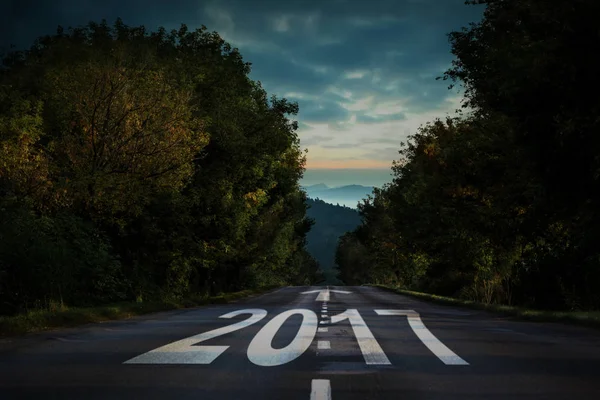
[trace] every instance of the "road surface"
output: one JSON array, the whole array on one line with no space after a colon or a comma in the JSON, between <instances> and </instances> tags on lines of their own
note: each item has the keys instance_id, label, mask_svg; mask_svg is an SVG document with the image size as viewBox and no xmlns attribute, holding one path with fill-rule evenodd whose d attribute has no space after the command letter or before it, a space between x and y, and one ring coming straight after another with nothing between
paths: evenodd
<instances>
[{"instance_id":1,"label":"road surface","mask_svg":"<svg viewBox=\"0 0 600 400\"><path fill-rule=\"evenodd\" d=\"M484 312L432 304L371 287L288 287L235 303L168 312L0 341L0 399L203 399L361 399L600 399L600 335L594 330L557 324L518 322Z\"/></svg>"}]
</instances>

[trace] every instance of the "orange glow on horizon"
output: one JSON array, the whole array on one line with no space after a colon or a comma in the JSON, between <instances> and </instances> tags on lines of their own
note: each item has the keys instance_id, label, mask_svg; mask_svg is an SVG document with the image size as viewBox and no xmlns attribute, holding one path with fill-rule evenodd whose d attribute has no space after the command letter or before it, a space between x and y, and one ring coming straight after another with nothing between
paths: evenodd
<instances>
[{"instance_id":1,"label":"orange glow on horizon","mask_svg":"<svg viewBox=\"0 0 600 400\"><path fill-rule=\"evenodd\" d=\"M306 169L388 169L392 167L392 162L387 162L379 160L307 160L306 165Z\"/></svg>"}]
</instances>

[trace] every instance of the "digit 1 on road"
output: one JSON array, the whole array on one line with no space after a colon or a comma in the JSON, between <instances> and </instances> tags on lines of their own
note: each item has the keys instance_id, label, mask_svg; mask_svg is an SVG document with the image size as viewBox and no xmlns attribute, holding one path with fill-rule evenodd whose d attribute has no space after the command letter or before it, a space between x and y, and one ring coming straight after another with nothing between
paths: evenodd
<instances>
[{"instance_id":1,"label":"digit 1 on road","mask_svg":"<svg viewBox=\"0 0 600 400\"><path fill-rule=\"evenodd\" d=\"M453 352L432 334L425 326L418 313L413 310L373 310L379 315L396 315L407 316L409 324L413 331L417 336L429 349L433 353L446 365L469 365L469 363L464 360Z\"/></svg>"},{"instance_id":2,"label":"digit 1 on road","mask_svg":"<svg viewBox=\"0 0 600 400\"><path fill-rule=\"evenodd\" d=\"M369 365L390 365L391 363L363 319L360 315L357 309L348 309L343 313L331 317L331 323L333 324L348 319L350 323L366 363Z\"/></svg>"}]
</instances>

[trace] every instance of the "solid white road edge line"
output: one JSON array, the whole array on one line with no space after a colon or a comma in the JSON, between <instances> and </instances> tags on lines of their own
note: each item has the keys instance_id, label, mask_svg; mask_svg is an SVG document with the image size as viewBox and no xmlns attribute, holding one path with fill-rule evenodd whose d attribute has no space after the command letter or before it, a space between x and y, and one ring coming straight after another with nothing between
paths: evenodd
<instances>
[{"instance_id":1,"label":"solid white road edge line","mask_svg":"<svg viewBox=\"0 0 600 400\"><path fill-rule=\"evenodd\" d=\"M331 400L332 398L330 380L322 379L313 379L311 383L311 391L310 400Z\"/></svg>"},{"instance_id":2,"label":"solid white road edge line","mask_svg":"<svg viewBox=\"0 0 600 400\"><path fill-rule=\"evenodd\" d=\"M429 350L447 365L468 365L470 364L453 352L431 333L422 321L419 314L413 310L373 310L379 315L398 315L407 316L409 325L417 336Z\"/></svg>"}]
</instances>

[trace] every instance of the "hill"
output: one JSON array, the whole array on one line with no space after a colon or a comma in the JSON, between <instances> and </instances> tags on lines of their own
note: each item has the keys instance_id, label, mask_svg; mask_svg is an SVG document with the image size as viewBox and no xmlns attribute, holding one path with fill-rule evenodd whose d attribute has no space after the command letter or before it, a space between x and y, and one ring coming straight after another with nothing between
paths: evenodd
<instances>
[{"instance_id":1,"label":"hill","mask_svg":"<svg viewBox=\"0 0 600 400\"><path fill-rule=\"evenodd\" d=\"M370 194L372 194L373 188L372 186L355 185L346 185L344 186L331 188L321 182L320 184L312 185L303 187L308 196L313 199L320 199L333 204L338 204L355 209L359 201L365 198Z\"/></svg>"},{"instance_id":2,"label":"hill","mask_svg":"<svg viewBox=\"0 0 600 400\"><path fill-rule=\"evenodd\" d=\"M321 200L308 199L307 203L309 206L306 215L315 220L315 224L307 235L307 249L312 256L318 261L327 279L328 283L335 283L334 259L339 237L345 233L354 230L361 222L361 218L356 210L348 207L333 205Z\"/></svg>"}]
</instances>

